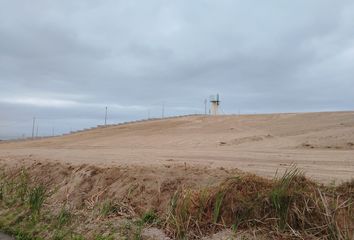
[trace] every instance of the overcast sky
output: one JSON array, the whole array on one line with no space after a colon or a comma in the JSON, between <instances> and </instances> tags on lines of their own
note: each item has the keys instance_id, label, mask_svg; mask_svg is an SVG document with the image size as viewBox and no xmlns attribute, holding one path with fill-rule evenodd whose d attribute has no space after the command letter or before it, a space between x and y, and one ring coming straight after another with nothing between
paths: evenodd
<instances>
[{"instance_id":1,"label":"overcast sky","mask_svg":"<svg viewBox=\"0 0 354 240\"><path fill-rule=\"evenodd\" d=\"M0 0L0 139L31 135L32 117L36 116L40 135L59 133L104 123L105 106L109 107L108 118L109 123L142 118L161 116L161 108L164 103L166 115L204 113L204 99L213 94L220 93L222 112L227 113L252 113L354 110L354 0L303 0L289 1L271 0L267 1L255 0L240 1L236 0L172 0L130 1L110 0L101 1L91 0L59 0L55 1L39 0L32 1Z\"/></svg>"}]
</instances>

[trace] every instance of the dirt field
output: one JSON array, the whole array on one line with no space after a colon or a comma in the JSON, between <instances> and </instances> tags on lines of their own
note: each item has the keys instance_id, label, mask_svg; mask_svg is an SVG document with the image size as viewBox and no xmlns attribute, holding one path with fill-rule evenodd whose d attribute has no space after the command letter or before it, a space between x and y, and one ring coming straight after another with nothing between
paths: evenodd
<instances>
[{"instance_id":1,"label":"dirt field","mask_svg":"<svg viewBox=\"0 0 354 240\"><path fill-rule=\"evenodd\" d=\"M267 115L219 116L192 116L131 123L89 130L65 136L34 140L5 142L0 142L0 230L15 236L26 236L30 239L129 239L157 240L176 239L289 239L300 236L304 239L330 239L333 234L339 239L350 239L354 232L351 203L353 198L354 156L354 112L338 112L332 113L277 114ZM286 177L292 184L281 187L287 180L271 180L278 171L280 177L286 169L293 169L289 172L296 174L296 178ZM30 208L32 199L44 199L37 214ZM278 232L283 218L293 231ZM304 171L307 176L320 184L315 183L299 175L293 165ZM276 206L288 206L289 212L285 217L277 210ZM292 199L288 204L277 200ZM330 233L327 226L337 226ZM242 232L233 230L236 223ZM326 220L327 212L333 213ZM37 218L35 227L32 220Z\"/></svg>"},{"instance_id":2,"label":"dirt field","mask_svg":"<svg viewBox=\"0 0 354 240\"><path fill-rule=\"evenodd\" d=\"M103 128L99 128L65 136L30 141L8 142L0 142L0 163L9 166L32 163L38 161L45 163L59 162L76 166L86 164L101 167L127 167L131 169L145 167L157 170L155 174L160 178L169 178L171 172L176 175L185 175L184 168L198 169L196 175L204 176L203 172L211 174L208 170L217 169L219 175L224 171L226 176L231 169L238 169L267 177L273 177L277 170L282 171L293 164L304 170L306 176L323 183L338 182L349 180L354 177L354 112L329 112L327 113L314 113L224 116L196 116L141 122Z\"/></svg>"}]
</instances>

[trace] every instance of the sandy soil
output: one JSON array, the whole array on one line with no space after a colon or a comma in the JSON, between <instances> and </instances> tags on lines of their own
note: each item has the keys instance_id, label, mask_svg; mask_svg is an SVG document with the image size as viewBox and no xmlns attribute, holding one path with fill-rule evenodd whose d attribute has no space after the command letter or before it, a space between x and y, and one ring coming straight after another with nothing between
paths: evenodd
<instances>
[{"instance_id":1,"label":"sandy soil","mask_svg":"<svg viewBox=\"0 0 354 240\"><path fill-rule=\"evenodd\" d=\"M161 174L162 169L175 169L184 175L183 168L204 169L210 170L214 169L228 171L235 168L267 177L273 177L277 170L282 171L293 164L304 170L307 176L315 180L325 183L333 181L339 182L349 180L354 177L354 112L330 112L328 113L314 113L224 116L194 116L132 123L104 128L99 128L65 136L37 140L0 143L0 163L13 166L38 161L46 163L58 162L77 166L85 164L106 168L113 167L125 167L134 168L149 167L149 169L160 169L155 174L168 178L168 174Z\"/></svg>"}]
</instances>

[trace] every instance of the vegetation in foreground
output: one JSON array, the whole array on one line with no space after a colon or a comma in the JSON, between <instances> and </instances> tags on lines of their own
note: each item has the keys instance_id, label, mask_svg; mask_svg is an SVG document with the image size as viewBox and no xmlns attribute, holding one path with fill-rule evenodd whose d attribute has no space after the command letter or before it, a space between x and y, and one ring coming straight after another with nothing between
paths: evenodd
<instances>
[{"instance_id":1,"label":"vegetation in foreground","mask_svg":"<svg viewBox=\"0 0 354 240\"><path fill-rule=\"evenodd\" d=\"M247 229L262 229L268 232L269 238L282 239L292 238L307 239L354 239L354 213L353 209L354 191L354 181L335 187L320 186L306 179L297 168L293 168L280 178L270 181L251 175L226 179L221 185L207 189L197 190L182 189L176 193L172 199L170 208L167 217L167 228L174 237L181 238L198 238L206 233L211 233L222 229L226 226L232 228L235 232Z\"/></svg>"},{"instance_id":2,"label":"vegetation in foreground","mask_svg":"<svg viewBox=\"0 0 354 240\"><path fill-rule=\"evenodd\" d=\"M78 240L85 239L103 240L114 239L142 239L142 230L147 227L154 226L164 230L171 238L180 239L199 239L203 236L217 232L224 229L232 229L236 236L241 231L257 232L260 236L269 237L273 239L353 239L354 229L354 213L353 209L354 191L354 181L337 186L322 186L306 179L298 169L294 168L285 173L282 177L268 180L252 175L235 176L227 179L219 185L198 189L185 188L181 186L171 197L170 202L163 213L148 209L139 212L127 203L110 198L100 201L89 201L80 208L75 208L68 202L57 202L51 198L56 190L56 186L45 186L29 176L28 172L23 169L14 172L2 173L0 181L0 227L1 231L8 233L19 239L51 239L55 240L66 239Z\"/></svg>"}]
</instances>

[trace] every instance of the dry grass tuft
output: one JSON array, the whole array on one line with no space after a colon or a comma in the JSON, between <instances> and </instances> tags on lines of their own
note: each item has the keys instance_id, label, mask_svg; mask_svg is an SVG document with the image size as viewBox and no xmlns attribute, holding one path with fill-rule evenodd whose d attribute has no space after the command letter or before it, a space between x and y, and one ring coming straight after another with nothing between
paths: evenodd
<instances>
[{"instance_id":1,"label":"dry grass tuft","mask_svg":"<svg viewBox=\"0 0 354 240\"><path fill-rule=\"evenodd\" d=\"M227 179L219 185L200 190L180 189L173 196L166 220L166 226L170 235L179 239L196 239L208 233L212 233L224 228L241 229L262 228L281 234L304 238L338 239L352 239L354 225L353 210L352 182L340 186L335 190L330 191L326 188L306 179L298 169L292 168L282 176L271 181L253 175L239 176Z\"/></svg>"},{"instance_id":2,"label":"dry grass tuft","mask_svg":"<svg viewBox=\"0 0 354 240\"><path fill-rule=\"evenodd\" d=\"M177 191L165 193L167 199L171 199L167 207L158 201L151 201L151 205L131 205L131 201L120 194L108 196L105 191L110 190L106 184L93 195L85 194L84 205L78 208L68 197L62 199L64 205L58 204L55 192L56 184L43 186L43 181L38 181L38 176L20 169L0 175L0 229L15 234L28 234L28 236L48 238L54 236L59 239L64 236L73 239L81 234L94 240L93 236L106 236L127 237L127 239L141 239L143 228L151 226L162 228L172 237L176 239L199 239L203 236L218 232L226 228L239 232L253 233L255 239L258 234L275 239L328 239L345 240L353 239L354 229L354 213L353 209L354 191L354 181L344 183L338 186L323 186L310 181L297 169L293 167L280 176L270 180L253 175L239 175L227 178L219 184L199 189L186 187L180 183L173 185ZM156 192L152 191L141 191L134 199L135 203L144 199L153 198ZM119 219L124 219L128 222L121 228L113 227ZM92 177L88 177L79 182L85 185ZM127 188L120 191L124 194L131 189ZM113 228L106 229L108 222ZM87 226L95 228L92 232ZM116 180L108 183L113 185Z\"/></svg>"}]
</instances>

